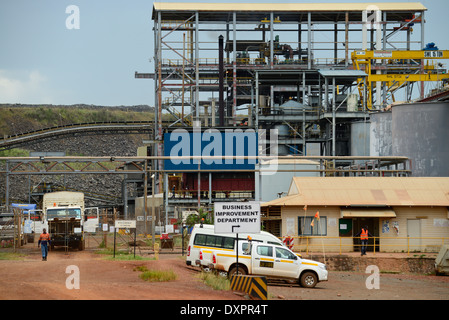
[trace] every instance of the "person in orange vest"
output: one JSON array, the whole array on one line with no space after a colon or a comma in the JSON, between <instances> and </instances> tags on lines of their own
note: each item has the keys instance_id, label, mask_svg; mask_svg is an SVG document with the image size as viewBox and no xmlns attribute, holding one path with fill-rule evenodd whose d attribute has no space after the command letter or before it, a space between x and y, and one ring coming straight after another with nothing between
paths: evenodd
<instances>
[{"instance_id":1,"label":"person in orange vest","mask_svg":"<svg viewBox=\"0 0 449 320\"><path fill-rule=\"evenodd\" d=\"M360 235L361 245L361 256L366 255L366 251L368 243L368 237L370 236L372 237L373 235L368 231L368 227L366 226L361 228L360 232L355 235L355 237L359 237Z\"/></svg>"},{"instance_id":2,"label":"person in orange vest","mask_svg":"<svg viewBox=\"0 0 449 320\"><path fill-rule=\"evenodd\" d=\"M38 245L38 249L40 245L41 246L42 256L42 261L47 261L48 250L48 246L50 243L50 237L49 233L47 233L45 228L44 228L42 233L39 238Z\"/></svg>"}]
</instances>

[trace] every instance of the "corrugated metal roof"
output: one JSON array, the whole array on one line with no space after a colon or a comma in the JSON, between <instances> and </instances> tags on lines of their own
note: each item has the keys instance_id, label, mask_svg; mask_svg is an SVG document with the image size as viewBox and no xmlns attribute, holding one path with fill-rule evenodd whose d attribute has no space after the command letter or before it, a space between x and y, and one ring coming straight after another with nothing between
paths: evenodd
<instances>
[{"instance_id":1,"label":"corrugated metal roof","mask_svg":"<svg viewBox=\"0 0 449 320\"><path fill-rule=\"evenodd\" d=\"M427 10L420 2L407 3L403 2L383 3L376 2L370 3L193 3L181 3L159 2L154 2L154 9L157 11L207 11L211 12L224 11L243 11L272 12L306 12L310 11L317 12L329 12L338 11L343 12L358 11L360 12L366 10L368 6L374 6L382 11L423 11Z\"/></svg>"},{"instance_id":2,"label":"corrugated metal roof","mask_svg":"<svg viewBox=\"0 0 449 320\"><path fill-rule=\"evenodd\" d=\"M264 203L262 206L353 206L449 206L449 178L404 177L294 177L289 192L287 196Z\"/></svg>"}]
</instances>

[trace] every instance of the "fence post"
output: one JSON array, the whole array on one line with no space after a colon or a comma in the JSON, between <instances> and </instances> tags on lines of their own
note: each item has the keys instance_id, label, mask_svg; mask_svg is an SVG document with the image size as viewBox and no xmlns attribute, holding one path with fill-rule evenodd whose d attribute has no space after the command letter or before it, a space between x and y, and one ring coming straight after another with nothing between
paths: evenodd
<instances>
[{"instance_id":1,"label":"fence post","mask_svg":"<svg viewBox=\"0 0 449 320\"><path fill-rule=\"evenodd\" d=\"M409 243L409 237L407 237L407 255L408 257L410 252Z\"/></svg>"}]
</instances>

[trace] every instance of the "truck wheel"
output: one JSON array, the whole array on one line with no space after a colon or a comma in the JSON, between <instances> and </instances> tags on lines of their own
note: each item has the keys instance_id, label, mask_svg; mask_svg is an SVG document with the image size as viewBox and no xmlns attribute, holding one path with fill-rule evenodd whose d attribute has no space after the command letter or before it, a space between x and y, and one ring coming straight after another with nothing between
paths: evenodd
<instances>
[{"instance_id":1,"label":"truck wheel","mask_svg":"<svg viewBox=\"0 0 449 320\"><path fill-rule=\"evenodd\" d=\"M300 285L303 287L307 288L311 288L315 287L318 281L317 280L317 276L312 272L306 272L302 274L300 278Z\"/></svg>"},{"instance_id":2,"label":"truck wheel","mask_svg":"<svg viewBox=\"0 0 449 320\"><path fill-rule=\"evenodd\" d=\"M235 266L231 268L228 274L229 278L233 278L231 277L234 275L247 275L246 269L242 266L239 266L238 270L238 274L237 274L237 270L236 266Z\"/></svg>"}]
</instances>

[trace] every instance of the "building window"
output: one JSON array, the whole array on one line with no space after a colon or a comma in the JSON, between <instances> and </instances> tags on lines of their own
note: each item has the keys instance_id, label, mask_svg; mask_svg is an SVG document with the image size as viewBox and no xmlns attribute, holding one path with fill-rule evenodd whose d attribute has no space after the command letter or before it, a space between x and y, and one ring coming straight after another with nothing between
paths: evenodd
<instances>
[{"instance_id":1,"label":"building window","mask_svg":"<svg viewBox=\"0 0 449 320\"><path fill-rule=\"evenodd\" d=\"M327 234L327 217L325 217L321 216L320 219L314 219L314 217L298 217L298 235L307 236L326 236ZM313 219L314 222L312 227L311 223Z\"/></svg>"}]
</instances>

